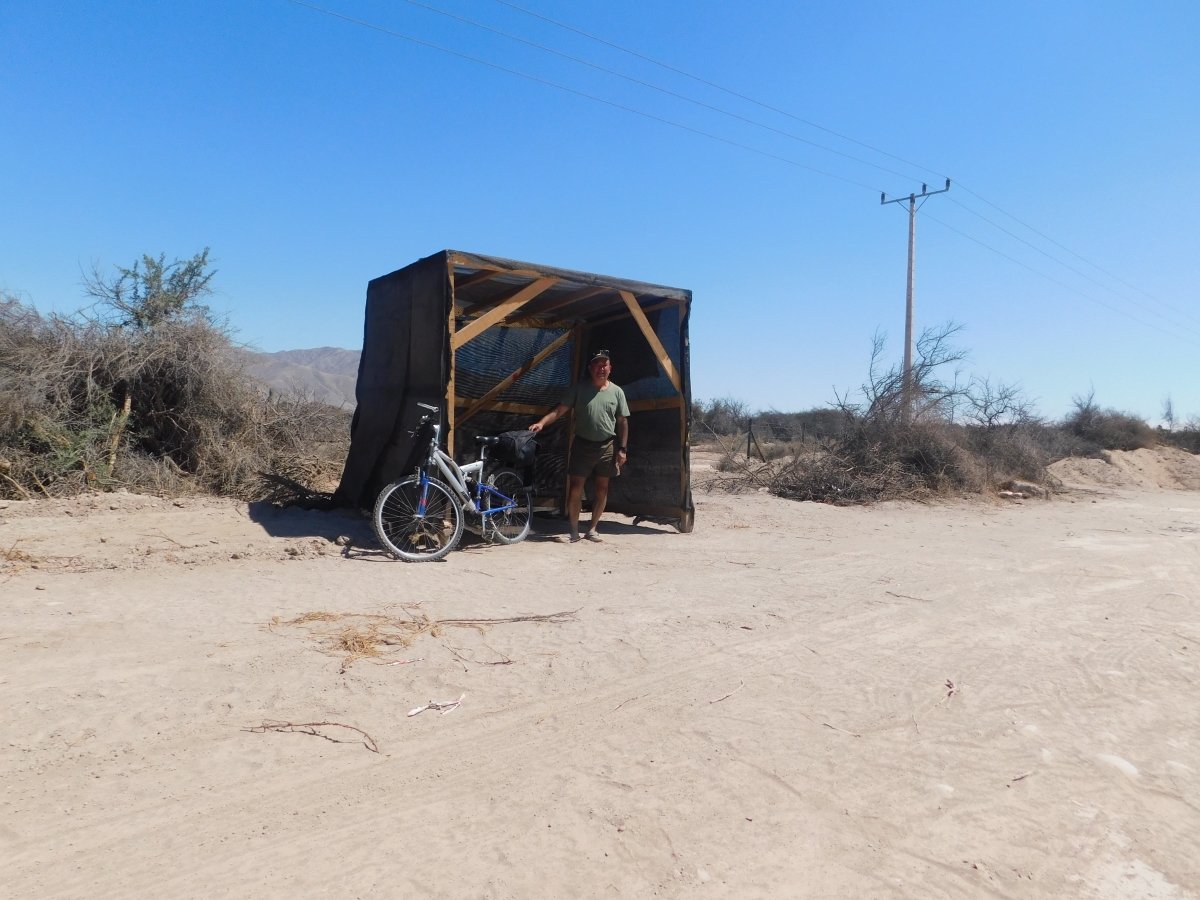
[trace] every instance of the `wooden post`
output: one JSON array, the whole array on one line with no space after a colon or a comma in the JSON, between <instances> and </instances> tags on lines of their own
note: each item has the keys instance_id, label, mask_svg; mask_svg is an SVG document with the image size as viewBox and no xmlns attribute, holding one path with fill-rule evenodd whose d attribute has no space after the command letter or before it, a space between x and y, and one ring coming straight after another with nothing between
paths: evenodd
<instances>
[{"instance_id":1,"label":"wooden post","mask_svg":"<svg viewBox=\"0 0 1200 900\"><path fill-rule=\"evenodd\" d=\"M583 325L577 325L572 329L573 343L571 378L572 385L580 378L579 370L583 352L582 343L584 329ZM568 414L568 422L567 449L566 458L569 466L570 455L573 445L575 416L573 407ZM566 515L570 480L569 473L564 478L564 489L562 507L562 512Z\"/></svg>"}]
</instances>

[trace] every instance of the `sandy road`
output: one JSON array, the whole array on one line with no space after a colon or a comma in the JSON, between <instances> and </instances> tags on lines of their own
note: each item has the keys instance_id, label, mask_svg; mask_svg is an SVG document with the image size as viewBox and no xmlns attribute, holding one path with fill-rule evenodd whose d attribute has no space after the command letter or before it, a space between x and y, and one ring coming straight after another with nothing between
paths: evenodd
<instances>
[{"instance_id":1,"label":"sandy road","mask_svg":"<svg viewBox=\"0 0 1200 900\"><path fill-rule=\"evenodd\" d=\"M911 897L1197 898L1200 889L1200 493L1142 490L998 507L981 503L841 509L756 496L700 496L694 534L615 523L602 546L545 542L461 550L441 564L403 565L330 543L341 532L366 542L361 520L188 500L182 507L138 497L0 510L3 547L23 548L0 576L0 773L0 896L9 897ZM385 659L424 657L401 667L363 659L344 669L300 628L268 625L312 611L398 613L416 608L435 619L580 610L571 623L442 630ZM264 720L348 722L371 733L382 752L305 735L244 732ZM405 717L410 708L467 692L457 711Z\"/></svg>"}]
</instances>

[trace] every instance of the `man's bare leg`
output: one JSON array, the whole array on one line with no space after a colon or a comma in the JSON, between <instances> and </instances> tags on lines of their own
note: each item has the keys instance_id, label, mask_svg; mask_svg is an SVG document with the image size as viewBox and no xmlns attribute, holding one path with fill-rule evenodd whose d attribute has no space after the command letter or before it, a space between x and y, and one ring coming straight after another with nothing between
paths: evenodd
<instances>
[{"instance_id":1,"label":"man's bare leg","mask_svg":"<svg viewBox=\"0 0 1200 900\"><path fill-rule=\"evenodd\" d=\"M605 509L610 480L610 478L596 475L595 480L594 497L592 505L592 516L589 531L589 535L596 535L597 527Z\"/></svg>"},{"instance_id":2,"label":"man's bare leg","mask_svg":"<svg viewBox=\"0 0 1200 900\"><path fill-rule=\"evenodd\" d=\"M582 494L586 478L572 475L569 478L569 487L567 507L571 540L579 540L579 521L581 513L582 499Z\"/></svg>"}]
</instances>

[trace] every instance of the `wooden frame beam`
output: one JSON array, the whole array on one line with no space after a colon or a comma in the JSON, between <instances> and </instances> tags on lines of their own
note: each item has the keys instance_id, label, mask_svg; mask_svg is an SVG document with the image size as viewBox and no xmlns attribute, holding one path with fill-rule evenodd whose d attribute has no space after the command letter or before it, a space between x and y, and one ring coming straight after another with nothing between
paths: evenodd
<instances>
[{"instance_id":1,"label":"wooden frame beam","mask_svg":"<svg viewBox=\"0 0 1200 900\"><path fill-rule=\"evenodd\" d=\"M563 323L574 321L587 320L590 315L603 312L609 309L625 309L620 297L615 295L613 296L602 296L578 302L566 308L558 310L552 320L557 327L563 327ZM589 325L595 323L589 321Z\"/></svg>"},{"instance_id":2,"label":"wooden frame beam","mask_svg":"<svg viewBox=\"0 0 1200 900\"><path fill-rule=\"evenodd\" d=\"M461 424L485 407L501 393L559 349L572 338L572 331L567 331L542 350L529 361L497 384L463 414L457 418L457 423Z\"/></svg>"},{"instance_id":3,"label":"wooden frame beam","mask_svg":"<svg viewBox=\"0 0 1200 900\"><path fill-rule=\"evenodd\" d=\"M573 303L613 290L607 287L591 287L572 292L543 305L538 305L536 309L528 312L522 311L522 316L533 318L542 316L549 312L556 310Z\"/></svg>"},{"instance_id":4,"label":"wooden frame beam","mask_svg":"<svg viewBox=\"0 0 1200 900\"><path fill-rule=\"evenodd\" d=\"M455 294L455 305L463 307L463 314L469 316L477 316L508 299L502 295L490 298L467 305ZM512 275L535 280L545 277L536 272L525 270L490 270L489 278ZM520 290L525 289L519 286L515 286Z\"/></svg>"},{"instance_id":5,"label":"wooden frame beam","mask_svg":"<svg viewBox=\"0 0 1200 900\"><path fill-rule=\"evenodd\" d=\"M455 277L455 296L457 301L457 292L505 273L505 270L495 269L485 269L472 274L465 275L460 278Z\"/></svg>"},{"instance_id":6,"label":"wooden frame beam","mask_svg":"<svg viewBox=\"0 0 1200 900\"><path fill-rule=\"evenodd\" d=\"M675 395L677 396L665 398L656 398L628 401L628 405L631 412L637 412L681 408L683 405L683 399L681 395Z\"/></svg>"},{"instance_id":7,"label":"wooden frame beam","mask_svg":"<svg viewBox=\"0 0 1200 900\"><path fill-rule=\"evenodd\" d=\"M672 299L657 303L649 306L643 307L643 312L647 313L675 305L683 306L684 301L680 300ZM626 308L621 313L589 323L595 325L606 324L632 315Z\"/></svg>"},{"instance_id":8,"label":"wooden frame beam","mask_svg":"<svg viewBox=\"0 0 1200 900\"><path fill-rule=\"evenodd\" d=\"M456 350L482 332L548 289L560 280L556 278L539 278L534 282L496 305L486 313L470 322L451 336L451 349Z\"/></svg>"},{"instance_id":9,"label":"wooden frame beam","mask_svg":"<svg viewBox=\"0 0 1200 900\"><path fill-rule=\"evenodd\" d=\"M677 391L682 395L682 381L680 376L664 347L648 321L645 313L632 293L627 291L619 291L621 296L661 365Z\"/></svg>"},{"instance_id":10,"label":"wooden frame beam","mask_svg":"<svg viewBox=\"0 0 1200 900\"><path fill-rule=\"evenodd\" d=\"M554 407L508 402L494 401L489 404L489 411L526 414L541 416ZM478 402L471 398L455 397L455 407L469 407Z\"/></svg>"}]
</instances>

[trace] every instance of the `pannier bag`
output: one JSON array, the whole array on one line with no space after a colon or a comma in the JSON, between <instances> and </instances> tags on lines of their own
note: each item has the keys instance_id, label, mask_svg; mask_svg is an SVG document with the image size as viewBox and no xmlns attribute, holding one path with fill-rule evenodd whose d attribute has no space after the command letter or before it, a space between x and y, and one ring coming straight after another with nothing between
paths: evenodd
<instances>
[{"instance_id":1,"label":"pannier bag","mask_svg":"<svg viewBox=\"0 0 1200 900\"><path fill-rule=\"evenodd\" d=\"M505 463L516 466L530 466L534 463L537 450L537 443L534 432L527 430L518 430L502 433L496 446L496 454Z\"/></svg>"}]
</instances>

